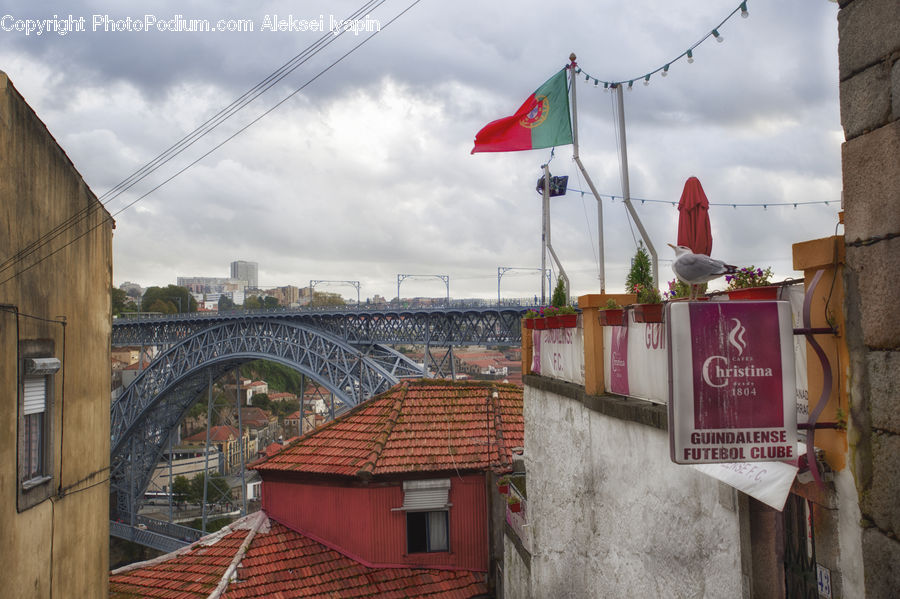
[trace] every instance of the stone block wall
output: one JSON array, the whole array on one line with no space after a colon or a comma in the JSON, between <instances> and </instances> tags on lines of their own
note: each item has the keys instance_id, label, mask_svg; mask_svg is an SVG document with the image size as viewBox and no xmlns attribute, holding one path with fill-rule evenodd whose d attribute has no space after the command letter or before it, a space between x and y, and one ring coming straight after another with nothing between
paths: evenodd
<instances>
[{"instance_id":1,"label":"stone block wall","mask_svg":"<svg viewBox=\"0 0 900 599\"><path fill-rule=\"evenodd\" d=\"M849 368L850 416L849 425L850 461L856 482L862 516L863 561L866 597L893 597L900 586L900 542L897 538L900 528L900 419L900 317L897 313L897 282L900 278L900 3L896 0L840 0L839 35L841 118L846 140L842 149L846 254L845 289L845 312L850 360Z\"/></svg>"}]
</instances>

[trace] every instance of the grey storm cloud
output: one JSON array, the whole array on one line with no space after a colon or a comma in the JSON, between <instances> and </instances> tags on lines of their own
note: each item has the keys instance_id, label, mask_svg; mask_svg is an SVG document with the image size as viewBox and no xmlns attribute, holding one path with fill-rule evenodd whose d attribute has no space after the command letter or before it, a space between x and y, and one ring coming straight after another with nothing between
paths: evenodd
<instances>
[{"instance_id":1,"label":"grey storm cloud","mask_svg":"<svg viewBox=\"0 0 900 599\"><path fill-rule=\"evenodd\" d=\"M585 73L606 80L637 78L679 55L739 4L738 0L651 2L577 1L558 8L536 3L423 1L266 117L205 158L199 158L352 49L364 37L344 34L231 120L109 205L114 213L195 160L199 163L118 215L114 246L115 280L165 285L179 276L224 276L232 259L259 261L262 285L305 285L310 278L362 280L364 295L394 294L397 273L449 274L454 297L495 295L497 266L534 267L540 264L540 202L533 186L550 151L468 155L475 134L486 122L508 115L575 52ZM778 3L750 0L750 18L733 17L722 29L725 43L708 40L695 50L695 63L672 62L667 78L655 74L646 88L639 78L625 97L632 195L654 201L635 205L663 259L661 277L669 279L667 242L675 235L677 212L672 206L688 176L699 176L712 203L778 203L833 200L832 206L712 209L714 252L733 262L772 265L779 276L791 276L790 244L832 233L840 197L840 124L838 106L836 6L828 3ZM99 196L314 42L316 33L260 31L264 18L341 18L366 5L362 0L334 2L104 2L9 3L3 12L17 19L104 15L114 18L252 19L255 32L91 32L38 36L0 30L0 66L37 111ZM597 204L591 195L573 191L552 204L553 241L578 293L597 292ZM581 156L602 194L621 194L612 95L582 78L577 83ZM608 289L621 289L636 238L620 201L603 200ZM554 174L569 175L572 190L586 190L568 147L557 148L550 164ZM509 295L532 296L538 279L522 271L502 279ZM385 23L413 2L390 0L363 11ZM410 281L410 294L443 291L425 281Z\"/></svg>"}]
</instances>

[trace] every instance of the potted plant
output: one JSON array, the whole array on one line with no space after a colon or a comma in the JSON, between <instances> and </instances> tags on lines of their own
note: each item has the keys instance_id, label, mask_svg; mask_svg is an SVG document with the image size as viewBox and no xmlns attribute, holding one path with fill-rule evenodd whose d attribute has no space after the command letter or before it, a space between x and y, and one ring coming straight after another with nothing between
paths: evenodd
<instances>
[{"instance_id":1,"label":"potted plant","mask_svg":"<svg viewBox=\"0 0 900 599\"><path fill-rule=\"evenodd\" d=\"M636 294L638 303L633 310L636 322L662 322L662 298L653 281L651 261L649 254L640 242L636 253L632 260L632 265L626 280L626 288L632 293Z\"/></svg>"},{"instance_id":2,"label":"potted plant","mask_svg":"<svg viewBox=\"0 0 900 599\"><path fill-rule=\"evenodd\" d=\"M614 299L610 298L605 307L598 310L598 315L599 321L602 326L620 326L624 324L624 308L617 303Z\"/></svg>"},{"instance_id":3,"label":"potted plant","mask_svg":"<svg viewBox=\"0 0 900 599\"><path fill-rule=\"evenodd\" d=\"M523 322L526 329L534 329L534 321L539 315L537 311L529 309L525 314L523 318Z\"/></svg>"},{"instance_id":4,"label":"potted plant","mask_svg":"<svg viewBox=\"0 0 900 599\"><path fill-rule=\"evenodd\" d=\"M510 495L507 500L508 506L511 512L517 513L521 511L521 501L518 496Z\"/></svg>"},{"instance_id":5,"label":"potted plant","mask_svg":"<svg viewBox=\"0 0 900 599\"><path fill-rule=\"evenodd\" d=\"M497 484L499 493L505 495L509 493L509 480L510 482L509 476L505 475L498 479Z\"/></svg>"},{"instance_id":6,"label":"potted plant","mask_svg":"<svg viewBox=\"0 0 900 599\"><path fill-rule=\"evenodd\" d=\"M546 329L553 329L560 328L559 318L558 320L559 309L554 306L548 306L543 309L544 318L546 321Z\"/></svg>"},{"instance_id":7,"label":"potted plant","mask_svg":"<svg viewBox=\"0 0 900 599\"><path fill-rule=\"evenodd\" d=\"M547 325L546 312L546 307L540 307L535 318L533 323L535 330L545 330L549 327Z\"/></svg>"},{"instance_id":8,"label":"potted plant","mask_svg":"<svg viewBox=\"0 0 900 599\"><path fill-rule=\"evenodd\" d=\"M763 269L751 265L740 269L734 274L726 275L725 279L728 284L726 290L730 300L776 300L779 287L771 284L772 271L770 267Z\"/></svg>"},{"instance_id":9,"label":"potted plant","mask_svg":"<svg viewBox=\"0 0 900 599\"><path fill-rule=\"evenodd\" d=\"M560 307L558 317L560 325L560 328L575 328L577 325L577 312L574 307L567 305Z\"/></svg>"},{"instance_id":10,"label":"potted plant","mask_svg":"<svg viewBox=\"0 0 900 599\"><path fill-rule=\"evenodd\" d=\"M634 320L641 323L655 323L662 322L662 310L663 308L662 299L658 290L653 286L648 287L641 284L637 284L632 288L632 292L638 296L638 303L633 306Z\"/></svg>"}]
</instances>

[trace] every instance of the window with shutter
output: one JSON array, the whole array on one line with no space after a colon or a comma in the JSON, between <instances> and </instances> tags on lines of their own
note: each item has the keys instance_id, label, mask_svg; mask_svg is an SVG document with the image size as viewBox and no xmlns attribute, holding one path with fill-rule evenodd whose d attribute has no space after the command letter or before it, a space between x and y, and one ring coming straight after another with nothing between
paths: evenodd
<instances>
[{"instance_id":1,"label":"window with shutter","mask_svg":"<svg viewBox=\"0 0 900 599\"><path fill-rule=\"evenodd\" d=\"M450 478L416 481L403 481L404 497L403 506L395 509L405 511L407 528L407 553L441 552L449 550L449 500Z\"/></svg>"},{"instance_id":2,"label":"window with shutter","mask_svg":"<svg viewBox=\"0 0 900 599\"><path fill-rule=\"evenodd\" d=\"M20 381L18 407L19 419L18 449L19 477L19 488L16 507L21 511L45 500L51 494L52 466L52 429L53 375L60 369L60 361L45 354L52 351L52 342L44 340L20 341Z\"/></svg>"}]
</instances>

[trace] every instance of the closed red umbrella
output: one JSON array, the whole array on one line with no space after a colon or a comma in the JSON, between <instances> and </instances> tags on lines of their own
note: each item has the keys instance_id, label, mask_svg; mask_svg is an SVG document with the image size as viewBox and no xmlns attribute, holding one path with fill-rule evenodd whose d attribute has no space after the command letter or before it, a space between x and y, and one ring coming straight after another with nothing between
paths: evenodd
<instances>
[{"instance_id":1,"label":"closed red umbrella","mask_svg":"<svg viewBox=\"0 0 900 599\"><path fill-rule=\"evenodd\" d=\"M708 213L709 203L698 178L692 176L686 181L678 207L679 213L677 245L689 247L693 253L710 255L712 246L712 238Z\"/></svg>"}]
</instances>

